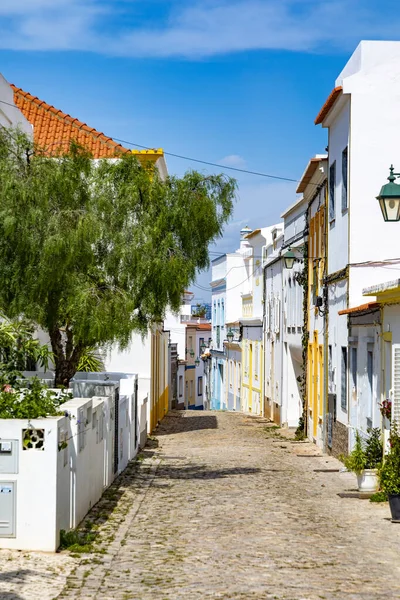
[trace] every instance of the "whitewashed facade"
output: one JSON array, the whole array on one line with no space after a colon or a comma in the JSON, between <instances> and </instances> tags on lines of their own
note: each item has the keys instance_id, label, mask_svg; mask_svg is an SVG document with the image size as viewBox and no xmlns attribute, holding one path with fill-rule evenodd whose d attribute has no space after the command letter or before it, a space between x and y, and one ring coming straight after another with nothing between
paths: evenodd
<instances>
[{"instance_id":1,"label":"whitewashed facade","mask_svg":"<svg viewBox=\"0 0 400 600\"><path fill-rule=\"evenodd\" d=\"M0 73L0 127L17 128L30 137L33 135L33 130L32 126L23 115L21 111L17 107L14 102L14 92L4 77Z\"/></svg>"},{"instance_id":2,"label":"whitewashed facade","mask_svg":"<svg viewBox=\"0 0 400 600\"><path fill-rule=\"evenodd\" d=\"M400 125L400 116L397 99L400 92L400 42L376 42L362 41L335 82L335 88L316 119L316 123L328 129L329 162L328 169L329 194L328 199L327 274L329 317L327 346L328 354L328 413L334 425L328 448L334 453L345 452L352 444L354 427L364 429L374 423L381 397L378 381L372 383L372 401L363 394L361 385L353 385L350 361L358 346L357 336L349 332L350 318L346 310L365 304L363 288L392 279L400 274L400 265L387 269L387 260L398 256L398 227L383 221L379 205L375 198L384 182L390 165L400 155L396 132ZM367 334L367 352L374 365L379 365L380 349L377 336ZM360 347L357 352L357 381L363 378L365 351ZM368 409L360 405L366 402L372 405Z\"/></svg>"},{"instance_id":3,"label":"whitewashed facade","mask_svg":"<svg viewBox=\"0 0 400 600\"><path fill-rule=\"evenodd\" d=\"M282 310L282 284L283 262L281 255L283 240L283 228L272 232L273 239L265 248L263 260L264 278L264 415L277 423L281 424L282 390L282 344L281 340Z\"/></svg>"}]
</instances>

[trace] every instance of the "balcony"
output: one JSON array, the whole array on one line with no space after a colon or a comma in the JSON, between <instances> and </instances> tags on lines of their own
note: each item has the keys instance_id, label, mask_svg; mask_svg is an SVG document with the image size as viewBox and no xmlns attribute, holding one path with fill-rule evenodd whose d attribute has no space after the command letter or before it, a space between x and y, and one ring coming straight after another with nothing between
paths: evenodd
<instances>
[{"instance_id":1,"label":"balcony","mask_svg":"<svg viewBox=\"0 0 400 600\"><path fill-rule=\"evenodd\" d=\"M211 322L209 320L205 318L195 317L192 315L180 315L180 320L181 324L207 324Z\"/></svg>"},{"instance_id":2,"label":"balcony","mask_svg":"<svg viewBox=\"0 0 400 600\"><path fill-rule=\"evenodd\" d=\"M243 294L242 297L242 317L245 318L251 318L253 315L253 296L252 292L247 294Z\"/></svg>"}]
</instances>

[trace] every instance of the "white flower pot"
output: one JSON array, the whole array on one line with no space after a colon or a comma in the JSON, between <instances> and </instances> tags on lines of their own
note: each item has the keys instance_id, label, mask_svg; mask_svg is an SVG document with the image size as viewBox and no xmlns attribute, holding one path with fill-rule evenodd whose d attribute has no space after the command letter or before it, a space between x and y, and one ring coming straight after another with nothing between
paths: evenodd
<instances>
[{"instance_id":1,"label":"white flower pot","mask_svg":"<svg viewBox=\"0 0 400 600\"><path fill-rule=\"evenodd\" d=\"M378 491L379 487L378 470L376 469L366 469L359 475L357 475L358 484L358 488L360 492L369 493Z\"/></svg>"}]
</instances>

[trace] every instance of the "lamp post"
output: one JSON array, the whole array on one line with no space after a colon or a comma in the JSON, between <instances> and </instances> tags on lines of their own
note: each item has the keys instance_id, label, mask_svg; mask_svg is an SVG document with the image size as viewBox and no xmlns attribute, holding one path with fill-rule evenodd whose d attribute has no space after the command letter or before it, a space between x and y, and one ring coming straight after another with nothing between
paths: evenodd
<instances>
[{"instance_id":1,"label":"lamp post","mask_svg":"<svg viewBox=\"0 0 400 600\"><path fill-rule=\"evenodd\" d=\"M283 257L285 268L289 270L293 268L296 257L294 253L291 249L290 247L289 247L287 252L285 253Z\"/></svg>"},{"instance_id":2,"label":"lamp post","mask_svg":"<svg viewBox=\"0 0 400 600\"><path fill-rule=\"evenodd\" d=\"M400 185L395 182L396 178L400 178L400 173L394 173L394 168L391 164L390 170L390 174L388 178L389 183L382 186L379 196L377 196L385 223L386 222L395 222L400 220Z\"/></svg>"}]
</instances>

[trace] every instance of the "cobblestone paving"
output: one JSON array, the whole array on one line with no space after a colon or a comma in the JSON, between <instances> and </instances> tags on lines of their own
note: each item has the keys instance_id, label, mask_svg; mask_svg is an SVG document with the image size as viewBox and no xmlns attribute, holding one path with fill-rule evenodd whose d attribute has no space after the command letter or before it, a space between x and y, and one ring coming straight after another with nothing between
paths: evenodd
<instances>
[{"instance_id":1,"label":"cobblestone paving","mask_svg":"<svg viewBox=\"0 0 400 600\"><path fill-rule=\"evenodd\" d=\"M25 552L19 552L4 550L0 550L0 600L31 600L35 599L46 600L51 600L59 594L66 583L67 577L76 564L76 560L66 555Z\"/></svg>"},{"instance_id":2,"label":"cobblestone paving","mask_svg":"<svg viewBox=\"0 0 400 600\"><path fill-rule=\"evenodd\" d=\"M333 458L322 456L311 443L296 443L285 434L267 426L263 419L230 413L170 413L157 431L158 448L147 448L143 454L144 460L132 464L91 513L87 521L99 527L95 553L83 557L76 569L68 578L60 599L139 600L199 600L205 598L315 600L368 600L400 598L400 525L391 524L388 503L378 505L353 497L338 497L339 493L350 493L355 489L356 481L354 475L331 471L342 466ZM53 582L42 579L42 600ZM17 598L31 598L39 594L26 594L24 589Z\"/></svg>"}]
</instances>

